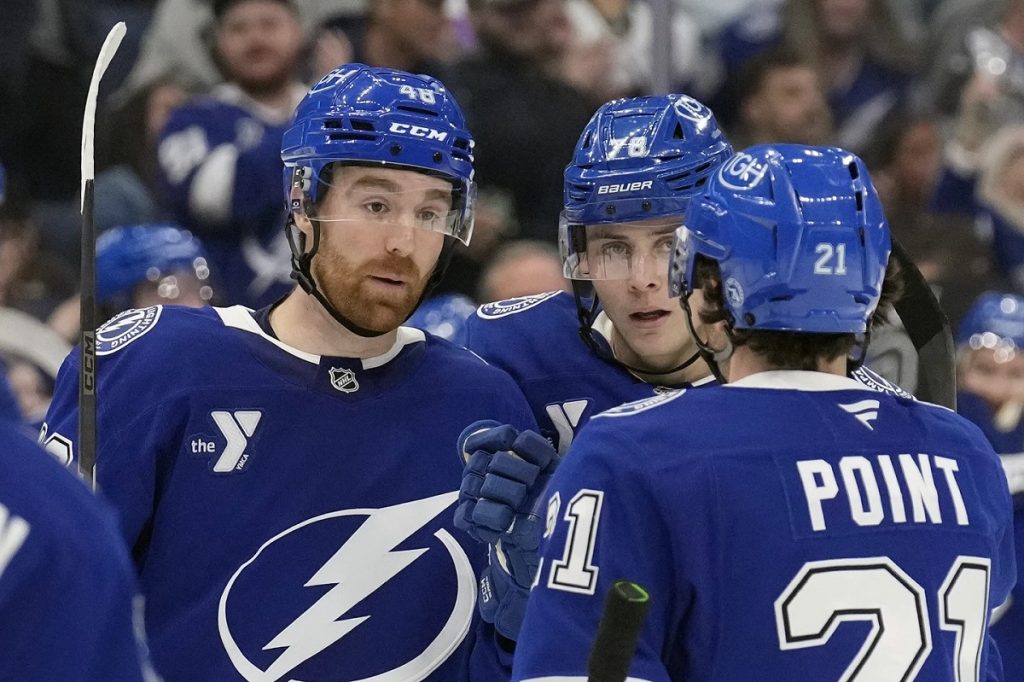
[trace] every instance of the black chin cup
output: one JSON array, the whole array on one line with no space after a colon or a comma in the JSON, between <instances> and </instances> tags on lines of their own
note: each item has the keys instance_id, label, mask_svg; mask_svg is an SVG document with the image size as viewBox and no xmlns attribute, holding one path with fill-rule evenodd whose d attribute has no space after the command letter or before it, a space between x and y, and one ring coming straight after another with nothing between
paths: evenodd
<instances>
[{"instance_id":1,"label":"black chin cup","mask_svg":"<svg viewBox=\"0 0 1024 682\"><path fill-rule=\"evenodd\" d=\"M583 286L576 280L572 280L572 284L578 318L580 323L579 332L581 338L586 347L594 354L605 361L628 370L634 373L656 376L663 376L672 374L687 368L697 362L701 357L699 350L681 364L665 371L655 371L634 367L625 363L618 359L604 346L595 339L593 333L593 325L599 311L599 301L595 292L589 307L584 304L584 293Z\"/></svg>"}]
</instances>

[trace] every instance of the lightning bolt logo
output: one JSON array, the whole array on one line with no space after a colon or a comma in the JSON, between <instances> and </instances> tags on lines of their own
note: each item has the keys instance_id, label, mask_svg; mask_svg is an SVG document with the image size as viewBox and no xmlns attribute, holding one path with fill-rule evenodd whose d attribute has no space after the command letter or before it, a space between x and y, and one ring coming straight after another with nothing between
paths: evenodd
<instances>
[{"instance_id":1,"label":"lightning bolt logo","mask_svg":"<svg viewBox=\"0 0 1024 682\"><path fill-rule=\"evenodd\" d=\"M108 332L114 332L137 324L144 316L144 314L140 312L134 312L133 314L127 315L119 319L113 319L103 326L103 331Z\"/></svg>"},{"instance_id":2,"label":"lightning bolt logo","mask_svg":"<svg viewBox=\"0 0 1024 682\"><path fill-rule=\"evenodd\" d=\"M247 679L269 682L276 680L346 636L371 616L342 617L351 609L413 563L429 549L423 548L395 551L396 547L449 507L456 500L459 493L454 492L385 508L362 510L368 517L351 537L305 583L305 587L333 585L331 589L276 635L263 647L264 651L284 649L266 671L261 671L247 661L240 661L232 654L231 659ZM258 556L259 552L232 578L222 595L219 617L222 634L226 631L225 601L232 584L242 570ZM315 522L322 516L299 525ZM263 549L278 538L264 544Z\"/></svg>"}]
</instances>

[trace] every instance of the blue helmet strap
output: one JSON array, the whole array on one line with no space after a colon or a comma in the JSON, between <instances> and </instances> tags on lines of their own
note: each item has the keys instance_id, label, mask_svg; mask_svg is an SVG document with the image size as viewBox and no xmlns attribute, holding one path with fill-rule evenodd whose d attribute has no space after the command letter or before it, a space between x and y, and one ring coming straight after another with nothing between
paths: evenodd
<instances>
[{"instance_id":1,"label":"blue helmet strap","mask_svg":"<svg viewBox=\"0 0 1024 682\"><path fill-rule=\"evenodd\" d=\"M593 325L597 315L600 304L595 291L589 308L584 302L584 289L578 280L572 280L572 284L578 318L580 322L579 334L586 347L594 354L605 361L628 370L633 373L655 376L669 375L687 368L699 360L702 356L699 349L700 345L698 340L698 351L678 366L664 371L656 371L634 367L620 360L594 338L593 333Z\"/></svg>"}]
</instances>

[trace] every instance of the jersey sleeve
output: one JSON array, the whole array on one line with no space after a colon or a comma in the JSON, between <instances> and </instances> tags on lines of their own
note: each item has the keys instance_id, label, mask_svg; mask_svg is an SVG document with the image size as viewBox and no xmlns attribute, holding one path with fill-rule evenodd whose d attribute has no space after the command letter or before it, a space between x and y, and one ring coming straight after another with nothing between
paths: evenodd
<instances>
[{"instance_id":1,"label":"jersey sleeve","mask_svg":"<svg viewBox=\"0 0 1024 682\"><path fill-rule=\"evenodd\" d=\"M108 355L98 357L96 478L101 495L112 503L118 514L125 544L133 549L152 517L157 480L162 466L171 461L173 444L177 443L174 420L187 411L172 407L185 399L179 388L157 370L163 363L159 354L146 353L146 345L159 344L162 340L146 338ZM58 374L53 397L44 423L42 438L44 447L72 470L78 469L78 421L79 352L76 348L67 357Z\"/></svg>"},{"instance_id":2,"label":"jersey sleeve","mask_svg":"<svg viewBox=\"0 0 1024 682\"><path fill-rule=\"evenodd\" d=\"M673 630L672 604L677 602L673 562L663 544L653 545L644 538L668 537L661 514L648 500L651 487L644 473L626 462L643 460L635 444L604 420L590 421L555 473L548 497L546 529L537 581L531 593L524 624L517 646L513 674L514 681L560 680L586 682L587 662L599 625L607 592L615 581L625 579L637 582L651 595L652 608L640 635L628 679L638 682L668 682L670 677L659 653L666 649L666 633Z\"/></svg>"},{"instance_id":3,"label":"jersey sleeve","mask_svg":"<svg viewBox=\"0 0 1024 682\"><path fill-rule=\"evenodd\" d=\"M45 682L71 680L90 682L153 680L141 628L142 614L131 562L119 536L114 518L105 508L99 513L99 503L83 488L78 495L65 495L47 505L37 505L54 514L18 516L21 512L0 508L0 588L0 679ZM37 486L50 494L64 492L61 486ZM82 486L69 478L68 485ZM71 501L91 502L75 506Z\"/></svg>"}]
</instances>

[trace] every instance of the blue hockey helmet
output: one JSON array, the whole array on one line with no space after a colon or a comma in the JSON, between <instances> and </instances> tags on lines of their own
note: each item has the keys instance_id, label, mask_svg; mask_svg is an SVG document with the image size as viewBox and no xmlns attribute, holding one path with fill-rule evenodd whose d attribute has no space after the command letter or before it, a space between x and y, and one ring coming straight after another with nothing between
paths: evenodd
<instances>
[{"instance_id":1,"label":"blue hockey helmet","mask_svg":"<svg viewBox=\"0 0 1024 682\"><path fill-rule=\"evenodd\" d=\"M440 81L425 75L415 75L394 69L369 67L361 64L347 64L334 69L312 87L296 109L292 124L282 136L282 154L286 200L290 210L305 209L305 202L316 205L324 185L324 170L336 163L355 165L385 166L422 172L446 179L454 185L451 214L431 227L468 244L472 233L474 189L473 176L473 139L466 127L464 114L452 96Z\"/></svg>"},{"instance_id":2,"label":"blue hockey helmet","mask_svg":"<svg viewBox=\"0 0 1024 682\"><path fill-rule=\"evenodd\" d=\"M199 282L206 283L210 275L207 258L202 243L189 232L171 224L145 224L116 227L99 234L96 247L97 301L102 305L120 309L131 307L131 298L138 285L145 282L157 282L170 275L183 271L193 274ZM208 301L212 296L212 288L207 284L203 284L201 296Z\"/></svg>"},{"instance_id":3,"label":"blue hockey helmet","mask_svg":"<svg viewBox=\"0 0 1024 682\"><path fill-rule=\"evenodd\" d=\"M959 347L964 350L990 349L996 351L997 355L1007 360L1020 349L1024 349L1024 296L1012 293L986 292L977 299L961 321L957 332L957 342Z\"/></svg>"},{"instance_id":4,"label":"blue hockey helmet","mask_svg":"<svg viewBox=\"0 0 1024 682\"><path fill-rule=\"evenodd\" d=\"M581 134L571 162L564 172L564 209L560 219L559 240L565 277L572 279L627 279L629 265L605 254L588 252L588 228L604 224L623 223L659 218L681 219L691 199L699 194L711 175L733 152L709 108L684 93L614 100L600 107Z\"/></svg>"},{"instance_id":5,"label":"blue hockey helmet","mask_svg":"<svg viewBox=\"0 0 1024 682\"><path fill-rule=\"evenodd\" d=\"M691 204L683 226L677 231L669 277L672 295L688 296L699 284L694 281L696 256L700 255L717 262L721 272L724 306L734 328L820 333L865 333L879 301L891 247L889 225L862 159L843 149L780 144L754 146L730 158L708 183L702 196Z\"/></svg>"}]
</instances>

